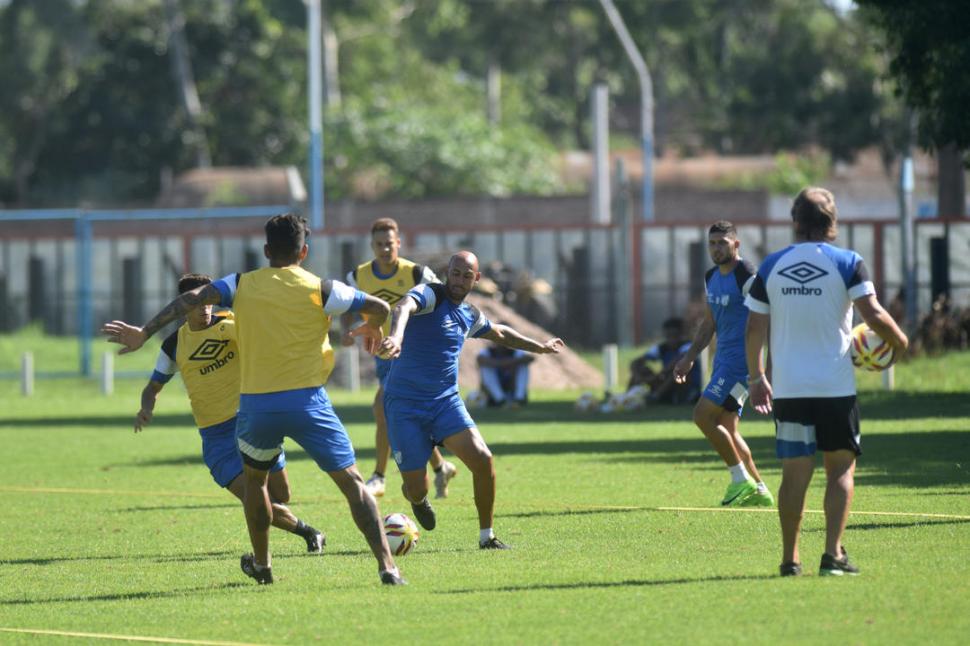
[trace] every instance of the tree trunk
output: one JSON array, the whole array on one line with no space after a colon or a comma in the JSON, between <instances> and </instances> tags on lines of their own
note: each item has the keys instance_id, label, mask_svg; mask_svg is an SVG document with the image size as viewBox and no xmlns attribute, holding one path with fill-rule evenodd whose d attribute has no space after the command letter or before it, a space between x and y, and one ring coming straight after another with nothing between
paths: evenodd
<instances>
[{"instance_id":1,"label":"tree trunk","mask_svg":"<svg viewBox=\"0 0 970 646\"><path fill-rule=\"evenodd\" d=\"M953 142L939 147L937 152L938 174L938 215L942 217L966 217L966 208L965 204L966 194L963 154Z\"/></svg>"}]
</instances>

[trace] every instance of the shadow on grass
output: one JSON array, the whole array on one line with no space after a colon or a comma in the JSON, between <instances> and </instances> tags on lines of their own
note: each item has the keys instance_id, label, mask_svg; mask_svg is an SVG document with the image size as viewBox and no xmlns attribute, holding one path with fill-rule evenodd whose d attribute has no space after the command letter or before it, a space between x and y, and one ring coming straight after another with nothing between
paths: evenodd
<instances>
[{"instance_id":1,"label":"shadow on grass","mask_svg":"<svg viewBox=\"0 0 970 646\"><path fill-rule=\"evenodd\" d=\"M161 591L127 592L111 594L63 597L51 597L39 599L20 599L0 600L0 606L19 606L58 603L67 603L107 601L124 601L150 599L160 599L178 597L199 594L208 594L223 590L235 590L241 588L249 588L256 591L259 587L242 581L209 586L202 586L177 590Z\"/></svg>"},{"instance_id":2,"label":"shadow on grass","mask_svg":"<svg viewBox=\"0 0 970 646\"><path fill-rule=\"evenodd\" d=\"M643 507L641 508L614 508L566 510L544 511L537 511L506 513L496 513L494 516L504 518L529 518L552 517L593 515L655 512L654 508Z\"/></svg>"},{"instance_id":3,"label":"shadow on grass","mask_svg":"<svg viewBox=\"0 0 970 646\"><path fill-rule=\"evenodd\" d=\"M0 559L0 567L10 565L36 565L45 566L59 563L89 561L143 560L155 562L174 562L211 560L222 559L236 555L236 552L224 551L199 552L167 555L150 554L140 555L125 554L111 555L84 555L60 557L41 557L14 559Z\"/></svg>"},{"instance_id":4,"label":"shadow on grass","mask_svg":"<svg viewBox=\"0 0 970 646\"><path fill-rule=\"evenodd\" d=\"M846 527L846 530L857 531L863 531L891 529L900 529L916 527L921 528L940 525L951 525L970 524L970 519L952 519L948 520L922 520L903 522L899 522L895 521L882 523L878 522L858 523L854 523L850 521ZM802 533L823 533L827 530L823 527L815 527L811 528L803 528Z\"/></svg>"},{"instance_id":5,"label":"shadow on grass","mask_svg":"<svg viewBox=\"0 0 970 646\"><path fill-rule=\"evenodd\" d=\"M728 576L716 575L708 577L669 579L650 580L646 579L631 579L619 581L589 582L584 582L553 584L538 584L503 586L495 588L457 589L436 590L435 594L467 594L505 592L549 591L570 590L601 589L611 588L664 586L716 582L752 581L773 579L778 577L767 575L744 575Z\"/></svg>"}]
</instances>

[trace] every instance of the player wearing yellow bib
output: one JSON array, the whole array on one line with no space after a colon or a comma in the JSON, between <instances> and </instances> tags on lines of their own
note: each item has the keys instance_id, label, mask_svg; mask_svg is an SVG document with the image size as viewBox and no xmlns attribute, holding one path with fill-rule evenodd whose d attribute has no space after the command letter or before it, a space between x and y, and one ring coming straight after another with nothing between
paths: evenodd
<instances>
[{"instance_id":1,"label":"player wearing yellow bib","mask_svg":"<svg viewBox=\"0 0 970 646\"><path fill-rule=\"evenodd\" d=\"M125 346L121 353L135 351L162 326L194 309L216 304L234 308L241 367L240 405L235 436L243 459L245 483L244 506L253 552L241 557L242 572L262 584L273 582L269 548L269 527L273 517L267 486L268 474L280 457L284 436L295 440L335 482L350 505L353 517L378 562L380 578L385 585L405 584L389 550L375 498L369 493L357 468L353 447L323 387L334 365L333 351L327 339L332 315L358 311L366 321L352 333L365 339L365 348L375 352L389 308L385 302L334 280L323 280L300 267L307 255L309 231L304 218L289 214L275 216L267 222L264 252L271 266L242 274L234 274L185 293L165 307L141 329L115 320L102 328L111 340Z\"/></svg>"},{"instance_id":2,"label":"player wearing yellow bib","mask_svg":"<svg viewBox=\"0 0 970 646\"><path fill-rule=\"evenodd\" d=\"M240 386L239 352L236 340L235 323L231 316L213 315L211 305L188 312L184 324L164 341L151 378L141 394L141 406L134 424L136 434L149 424L160 392L176 372L180 373L190 400L193 414L202 440L203 459L216 483L229 491L242 501L244 494L243 463L236 443L235 432ZM326 542L323 534L297 518L285 504L291 499L284 457L282 453L268 479L268 489L273 508L273 525L304 538L309 552L321 552ZM178 288L180 294L210 283L212 278L198 274L186 274L179 279Z\"/></svg>"},{"instance_id":3,"label":"player wearing yellow bib","mask_svg":"<svg viewBox=\"0 0 970 646\"><path fill-rule=\"evenodd\" d=\"M374 260L362 264L346 275L346 282L366 293L380 298L393 308L408 291L419 284L429 284L440 282L431 269L400 257L399 252L401 244L397 222L390 218L381 218L373 222L371 229L371 248L374 254ZM372 407L376 424L375 443L375 468L366 485L374 496L383 496L385 492L385 475L390 452L383 402L384 384L392 361L375 356L376 371L379 383ZM449 481L458 473L454 464L442 458L436 446L432 452L429 462L435 474L434 479L437 498L447 498ZM344 346L353 345L354 340L348 333L354 317L349 314L341 317L344 334L341 341ZM383 332L385 336L390 332L389 320L384 323Z\"/></svg>"}]
</instances>

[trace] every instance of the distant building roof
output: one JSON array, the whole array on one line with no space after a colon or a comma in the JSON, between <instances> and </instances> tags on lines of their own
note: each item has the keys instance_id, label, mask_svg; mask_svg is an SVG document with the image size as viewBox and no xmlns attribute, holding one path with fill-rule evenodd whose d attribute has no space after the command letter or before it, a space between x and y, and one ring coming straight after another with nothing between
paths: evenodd
<instances>
[{"instance_id":1,"label":"distant building roof","mask_svg":"<svg viewBox=\"0 0 970 646\"><path fill-rule=\"evenodd\" d=\"M156 204L161 208L181 208L231 206L245 206L300 203L306 201L306 190L297 169L292 166L276 166L272 167L221 167L193 169L177 176L170 186L163 187Z\"/></svg>"}]
</instances>

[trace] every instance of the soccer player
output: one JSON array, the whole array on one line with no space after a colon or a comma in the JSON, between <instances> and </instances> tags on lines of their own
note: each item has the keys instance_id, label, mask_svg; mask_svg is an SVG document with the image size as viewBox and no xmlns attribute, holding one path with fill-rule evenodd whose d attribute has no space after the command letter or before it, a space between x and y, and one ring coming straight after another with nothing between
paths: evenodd
<instances>
[{"instance_id":1,"label":"soccer player","mask_svg":"<svg viewBox=\"0 0 970 646\"><path fill-rule=\"evenodd\" d=\"M710 226L708 238L708 252L715 266L705 274L705 290L708 306L690 346L674 367L675 380L685 382L699 353L709 345L716 331L717 345L711 379L694 408L693 420L715 449L729 470L731 481L721 502L721 506L771 506L775 503L756 467L749 448L738 430L740 418L747 393L747 369L745 355L744 334L748 313L744 301L754 277L755 266L739 257L740 244L736 228L731 222L719 221Z\"/></svg>"},{"instance_id":2,"label":"soccer player","mask_svg":"<svg viewBox=\"0 0 970 646\"><path fill-rule=\"evenodd\" d=\"M493 407L518 408L528 403L529 367L534 360L532 355L522 350L512 349L493 342L478 353L476 358L479 370L481 391L485 394L488 405Z\"/></svg>"},{"instance_id":3,"label":"soccer player","mask_svg":"<svg viewBox=\"0 0 970 646\"><path fill-rule=\"evenodd\" d=\"M745 301L750 310L746 333L746 351L750 400L755 410L764 415L774 410L777 455L782 461L782 480L777 499L783 542L781 576L801 574L798 541L806 493L814 471L816 450L822 451L827 483L824 499L826 542L819 569L819 575L856 575L860 571L848 558L842 539L854 491L854 472L857 456L861 454L859 412L856 400L855 378L850 353L853 303L867 325L893 347L896 359L908 348L908 338L878 302L862 256L853 251L836 247L837 212L833 193L823 188L809 187L798 193L791 210L795 231L795 243L764 258ZM769 337L773 386L762 368L762 348Z\"/></svg>"},{"instance_id":4,"label":"soccer player","mask_svg":"<svg viewBox=\"0 0 970 646\"><path fill-rule=\"evenodd\" d=\"M375 259L362 264L347 274L346 280L348 284L385 301L392 307L414 286L439 282L433 271L399 256L401 242L397 222L390 218L381 218L373 222L371 229L371 247ZM379 384L372 407L376 424L375 441L375 469L365 484L373 495L379 497L385 494L385 475L390 454L383 403L383 387L390 365L389 361L375 356L376 371ZM449 481L458 473L455 465L443 459L438 449L434 447L430 460L435 476L436 498L447 498ZM354 319L353 313L340 316L344 333L341 340L344 346L353 345L354 341L349 332ZM391 323L388 319L382 329L385 335L389 333Z\"/></svg>"},{"instance_id":5,"label":"soccer player","mask_svg":"<svg viewBox=\"0 0 970 646\"><path fill-rule=\"evenodd\" d=\"M239 401L240 379L239 352L236 337L235 321L230 317L213 315L211 304L186 312L186 323L164 340L153 374L141 394L141 406L134 423L135 433L139 432L151 422L158 397L164 387L177 371L181 374L201 438L203 459L216 483L243 501L245 485L242 462L235 438L236 417ZM284 455L281 451L280 458L271 470L268 480L268 488L273 510L272 525L304 538L309 552L322 552L325 542L324 534L296 518L285 504L289 501L290 493ZM178 290L180 294L211 283L211 277L199 274L185 274L178 281Z\"/></svg>"},{"instance_id":6,"label":"soccer player","mask_svg":"<svg viewBox=\"0 0 970 646\"><path fill-rule=\"evenodd\" d=\"M472 473L475 502L479 518L479 545L481 549L509 549L494 535L493 526L496 479L492 455L458 393L458 359L466 338L484 338L505 346L539 354L557 353L565 346L558 337L541 344L504 325L492 325L478 309L465 302L466 297L480 277L478 258L470 252L461 251L450 258L445 284L420 285L410 290L394 309L390 334L381 343L380 356L394 359L385 383L384 405L388 423L388 435L394 458L403 477L402 490L420 524L428 531L436 527L436 514L427 498L429 485L425 466L434 446L441 443L465 464Z\"/></svg>"},{"instance_id":7,"label":"soccer player","mask_svg":"<svg viewBox=\"0 0 970 646\"><path fill-rule=\"evenodd\" d=\"M241 369L240 404L236 429L237 444L242 455L245 483L244 508L253 551L240 559L243 572L261 584L273 583L269 547L269 527L274 516L267 489L268 474L280 457L284 435L295 440L333 480L347 500L356 523L378 562L381 583L392 585L405 584L389 550L375 498L367 490L356 466L353 448L323 386L333 368L334 356L327 337L332 315L358 310L366 321L353 332L365 339L365 347L373 353L381 337L380 328L390 310L385 302L334 280L323 280L300 267L308 252L306 220L291 213L272 217L265 225L266 241L264 252L271 266L242 274L233 274L180 295L140 329L115 320L102 327L111 340L123 345L122 353L135 351L166 323L206 305L232 306L236 317Z\"/></svg>"}]
</instances>

